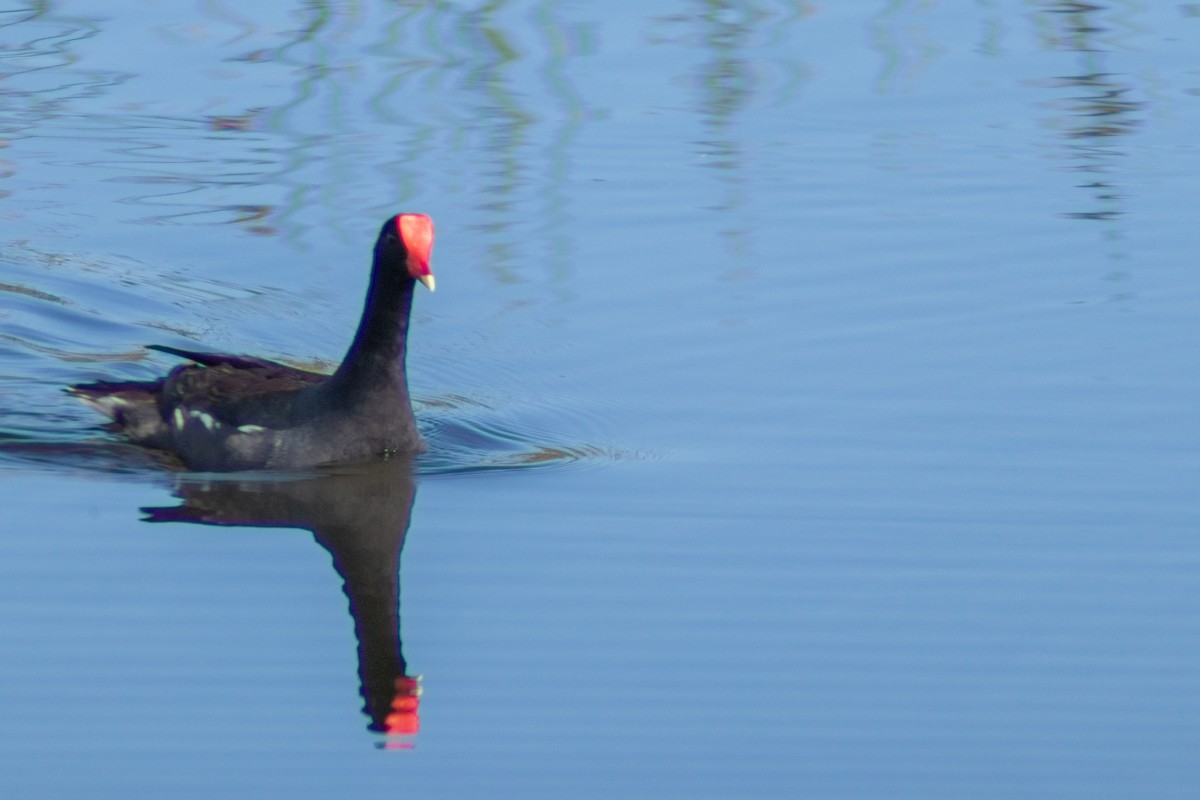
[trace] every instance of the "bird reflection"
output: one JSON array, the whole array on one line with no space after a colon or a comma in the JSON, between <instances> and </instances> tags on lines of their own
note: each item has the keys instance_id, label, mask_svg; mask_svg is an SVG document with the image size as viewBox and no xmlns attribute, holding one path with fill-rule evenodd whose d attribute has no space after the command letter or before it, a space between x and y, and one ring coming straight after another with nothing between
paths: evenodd
<instances>
[{"instance_id":1,"label":"bird reflection","mask_svg":"<svg viewBox=\"0 0 1200 800\"><path fill-rule=\"evenodd\" d=\"M388 735L380 746L388 749L412 747L419 725L419 679L409 674L402 650L399 610L399 568L401 551L410 522L415 495L413 464L407 458L276 481L257 478L205 481L181 477L174 492L183 502L179 506L142 508L146 521L306 529L313 533L315 541L331 554L333 565L341 579L354 622L358 648L360 689L370 730Z\"/></svg>"}]
</instances>

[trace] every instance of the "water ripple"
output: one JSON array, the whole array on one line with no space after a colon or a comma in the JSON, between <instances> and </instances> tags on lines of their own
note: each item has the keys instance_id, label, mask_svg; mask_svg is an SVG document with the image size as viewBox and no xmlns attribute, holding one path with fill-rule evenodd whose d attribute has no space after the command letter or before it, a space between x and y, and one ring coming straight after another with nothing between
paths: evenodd
<instances>
[{"instance_id":1,"label":"water ripple","mask_svg":"<svg viewBox=\"0 0 1200 800\"><path fill-rule=\"evenodd\" d=\"M0 247L7 280L0 288L6 299L0 310L0 376L5 398L0 410L0 469L69 468L121 475L171 467L170 462L140 450L98 426L99 418L59 392L68 383L97 378L149 379L168 370L172 362L143 348L143 343L162 340L163 330L180 338L166 343L234 352L256 351L310 370L327 371L333 365L323 360L289 358L287 352L314 344L290 340L285 349L244 339L229 341L218 331L246 327L252 311L268 319L284 319L297 299L289 292L196 277L171 269L153 269L131 260L90 254L45 252L25 243ZM552 395L532 398L533 389L515 384L471 351L443 341L444 357L422 367L437 388L418 395L415 408L430 449L417 462L421 475L440 475L577 466L639 456L614 446L598 420L603 414L580 412L587 404ZM491 387L493 397L452 389L482 382ZM193 330L201 322L212 330Z\"/></svg>"},{"instance_id":2,"label":"water ripple","mask_svg":"<svg viewBox=\"0 0 1200 800\"><path fill-rule=\"evenodd\" d=\"M418 460L419 473L429 475L464 474L499 470L560 468L632 457L615 447L580 441L549 433L540 425L503 410L483 401L462 396L449 395L440 398L417 400L421 431L430 448ZM576 423L563 427L576 428Z\"/></svg>"},{"instance_id":3,"label":"water ripple","mask_svg":"<svg viewBox=\"0 0 1200 800\"><path fill-rule=\"evenodd\" d=\"M531 423L515 424L487 405L462 397L451 396L417 402L420 425L429 449L417 458L418 474L429 476L456 475L502 471L572 467L631 458L646 458L645 454L592 443L569 441L536 429ZM100 427L81 430L75 417L38 410L5 410L5 428L0 430L0 470L63 469L116 476L161 474L164 470L177 471L181 468L170 456L141 448L124 441L119 434L100 433Z\"/></svg>"}]
</instances>

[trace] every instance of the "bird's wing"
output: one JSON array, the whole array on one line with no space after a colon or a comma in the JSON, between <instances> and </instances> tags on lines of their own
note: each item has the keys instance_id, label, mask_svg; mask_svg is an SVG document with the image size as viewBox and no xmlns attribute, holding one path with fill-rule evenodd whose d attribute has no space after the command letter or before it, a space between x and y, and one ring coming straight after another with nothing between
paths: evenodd
<instances>
[{"instance_id":1,"label":"bird's wing","mask_svg":"<svg viewBox=\"0 0 1200 800\"><path fill-rule=\"evenodd\" d=\"M313 373L270 360L254 357L190 351L163 345L152 344L145 346L149 349L188 359L202 365L209 367L227 365L236 369L274 369L311 375L319 379L326 377L317 373Z\"/></svg>"},{"instance_id":2,"label":"bird's wing","mask_svg":"<svg viewBox=\"0 0 1200 800\"><path fill-rule=\"evenodd\" d=\"M214 356L208 359L208 366L182 365L173 369L164 382L160 405L164 419L176 409L202 411L225 423L234 425L253 424L275 428L288 427L297 392L321 383L327 376L270 362L234 357Z\"/></svg>"}]
</instances>

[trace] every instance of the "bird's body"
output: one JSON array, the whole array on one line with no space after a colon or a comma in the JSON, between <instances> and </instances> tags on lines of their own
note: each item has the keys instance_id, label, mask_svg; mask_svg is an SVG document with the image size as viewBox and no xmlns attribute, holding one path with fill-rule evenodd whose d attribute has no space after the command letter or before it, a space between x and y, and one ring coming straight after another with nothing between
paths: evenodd
<instances>
[{"instance_id":1,"label":"bird's body","mask_svg":"<svg viewBox=\"0 0 1200 800\"><path fill-rule=\"evenodd\" d=\"M407 388L405 361L409 315L415 281L434 287L428 263L433 241L433 224L425 215L401 214L385 223L376 244L371 282L359 330L339 369L329 376L257 358L186 351L156 345L152 348L194 361L177 367L161 380L141 382L97 382L73 386L67 391L112 419L112 425L136 443L172 454L191 470L226 471L271 468L297 468L370 460L396 453L415 453L422 448Z\"/></svg>"}]
</instances>

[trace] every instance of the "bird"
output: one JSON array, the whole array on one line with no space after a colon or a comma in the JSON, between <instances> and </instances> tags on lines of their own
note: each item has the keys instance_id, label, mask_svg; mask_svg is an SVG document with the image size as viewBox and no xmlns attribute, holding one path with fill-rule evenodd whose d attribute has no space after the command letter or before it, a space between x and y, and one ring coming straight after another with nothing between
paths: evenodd
<instances>
[{"instance_id":1,"label":"bird","mask_svg":"<svg viewBox=\"0 0 1200 800\"><path fill-rule=\"evenodd\" d=\"M101 381L71 385L65 391L110 419L107 428L191 471L224 472L267 469L299 469L415 455L425 448L415 420L407 384L406 356L411 306L417 281L434 291L436 287L430 263L435 227L429 215L402 212L386 220L375 243L371 275L360 325L340 365L331 375L308 371L258 357L192 351L152 344L148 348L189 360L155 381Z\"/></svg>"}]
</instances>

